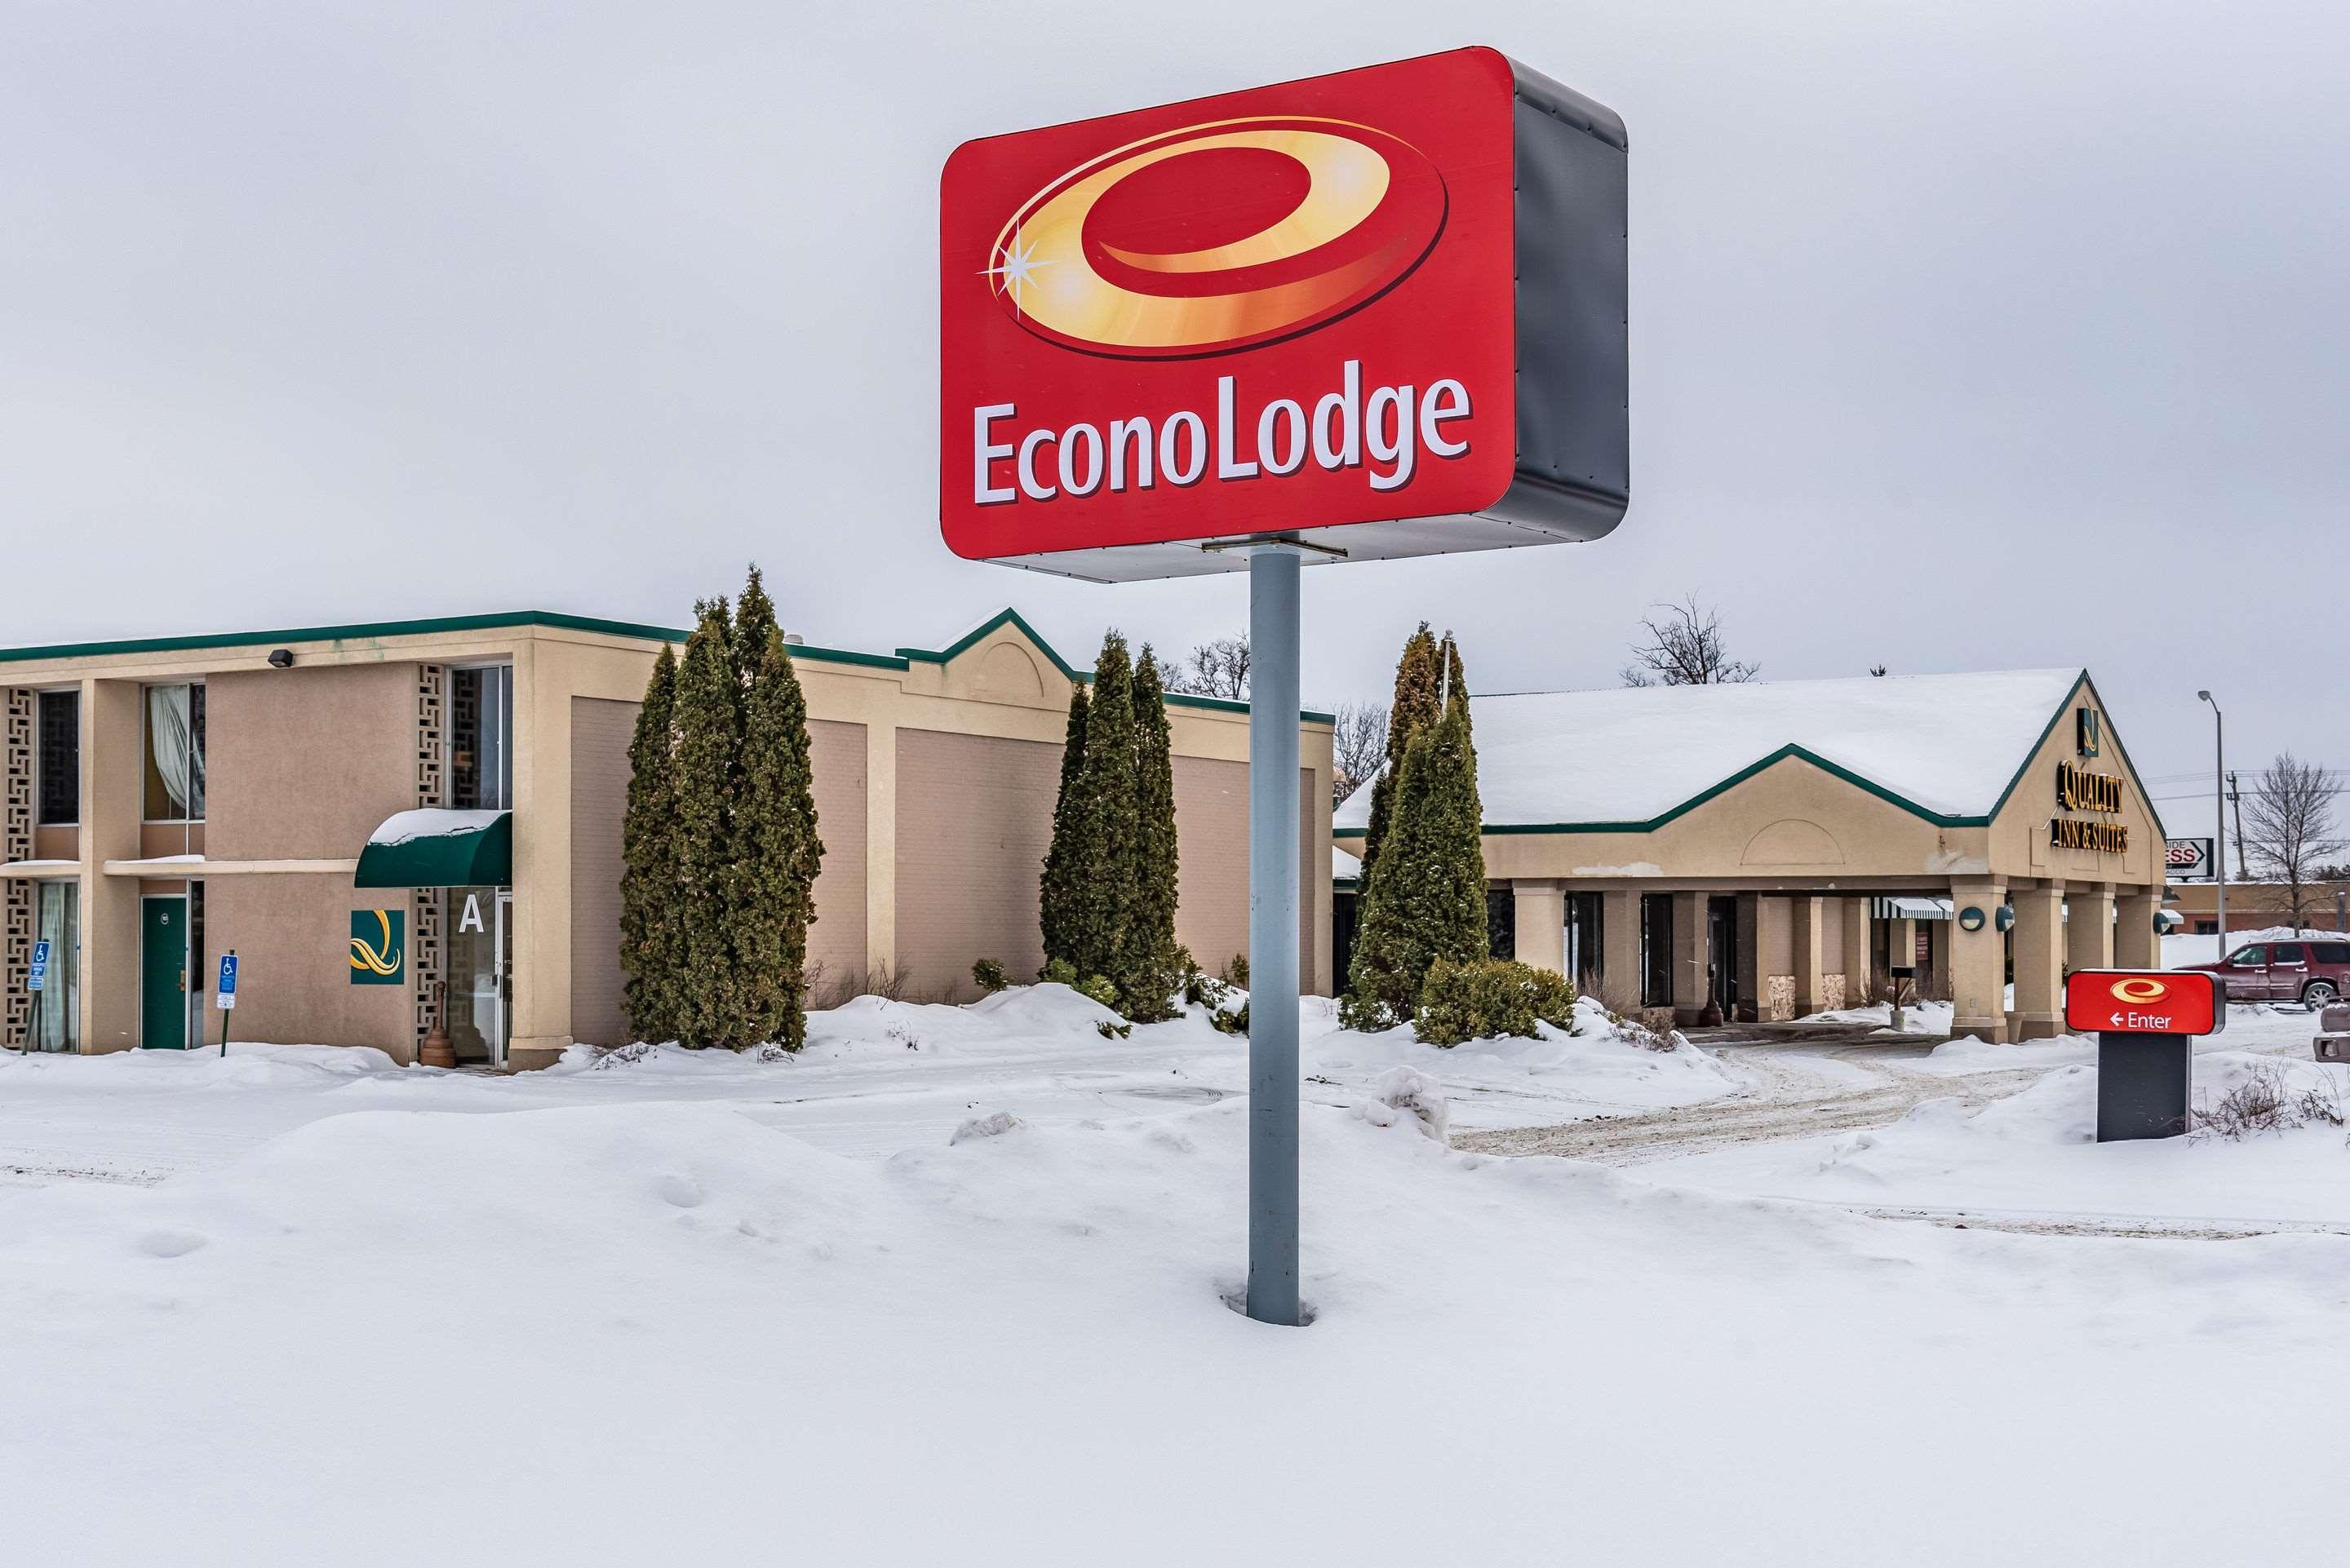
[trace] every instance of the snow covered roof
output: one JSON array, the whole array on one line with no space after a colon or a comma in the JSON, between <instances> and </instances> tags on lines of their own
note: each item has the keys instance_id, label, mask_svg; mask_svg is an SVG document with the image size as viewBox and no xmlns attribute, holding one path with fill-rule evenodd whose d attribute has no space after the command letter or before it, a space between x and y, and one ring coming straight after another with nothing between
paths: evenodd
<instances>
[{"instance_id":1,"label":"snow covered roof","mask_svg":"<svg viewBox=\"0 0 2350 1568\"><path fill-rule=\"evenodd\" d=\"M1484 820L1488 827L1650 824L1791 749L1936 816L1982 819L1991 815L2086 672L2064 669L2014 671L1475 696L1471 701ZM1334 826L1340 832L1367 826L1371 788L1366 784L1336 811Z\"/></svg>"}]
</instances>

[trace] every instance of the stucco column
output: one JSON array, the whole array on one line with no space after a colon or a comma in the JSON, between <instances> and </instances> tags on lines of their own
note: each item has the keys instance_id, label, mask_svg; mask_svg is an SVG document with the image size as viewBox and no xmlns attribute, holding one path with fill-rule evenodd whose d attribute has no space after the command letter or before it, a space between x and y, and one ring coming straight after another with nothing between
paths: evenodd
<instances>
[{"instance_id":1,"label":"stucco column","mask_svg":"<svg viewBox=\"0 0 2350 1568\"><path fill-rule=\"evenodd\" d=\"M1907 918L1895 918L1887 919L1887 969L1916 968L1915 950L1917 921ZM1912 978L1903 994L1907 996L1918 995L1916 978ZM1894 978L1887 972L1888 982Z\"/></svg>"},{"instance_id":2,"label":"stucco column","mask_svg":"<svg viewBox=\"0 0 2350 1568\"><path fill-rule=\"evenodd\" d=\"M1826 1010L1823 952L1825 900L1817 897L1797 896L1789 901L1794 985L1794 1007L1797 1016L1804 1016Z\"/></svg>"},{"instance_id":3,"label":"stucco column","mask_svg":"<svg viewBox=\"0 0 2350 1568\"><path fill-rule=\"evenodd\" d=\"M1871 999L1869 993L1872 966L1869 900L1864 898L1849 898L1839 900L1839 916L1842 920L1845 982L1844 1004L1848 1007L1865 1006Z\"/></svg>"},{"instance_id":4,"label":"stucco column","mask_svg":"<svg viewBox=\"0 0 2350 1568\"><path fill-rule=\"evenodd\" d=\"M95 1054L136 1047L140 1043L140 920L138 877L104 876L105 860L138 858L143 801L144 764L141 688L136 680L88 680L82 687L80 876L82 1052Z\"/></svg>"},{"instance_id":5,"label":"stucco column","mask_svg":"<svg viewBox=\"0 0 2350 1568\"><path fill-rule=\"evenodd\" d=\"M865 963L868 973L886 965L894 974L901 967L897 945L896 873L897 864L896 726L878 715L866 721L866 855ZM866 975L850 976L853 992L865 988Z\"/></svg>"},{"instance_id":6,"label":"stucco column","mask_svg":"<svg viewBox=\"0 0 2350 1568\"><path fill-rule=\"evenodd\" d=\"M1628 1012L1641 1005L1643 979L1639 963L1642 908L1640 895L1635 891L1604 893L1601 918L1601 1002L1617 1012Z\"/></svg>"},{"instance_id":7,"label":"stucco column","mask_svg":"<svg viewBox=\"0 0 2350 1568\"><path fill-rule=\"evenodd\" d=\"M2117 917L2115 927L2114 950L2115 967L2132 969L2158 969L2162 967L2159 938L2154 923L2161 909L2161 886L2125 888L2116 901Z\"/></svg>"},{"instance_id":8,"label":"stucco column","mask_svg":"<svg viewBox=\"0 0 2350 1568\"><path fill-rule=\"evenodd\" d=\"M2065 923L2065 966L2068 971L2114 968L2114 888L2112 884L2073 885L2067 895L2067 918Z\"/></svg>"},{"instance_id":9,"label":"stucco column","mask_svg":"<svg viewBox=\"0 0 2350 1568\"><path fill-rule=\"evenodd\" d=\"M514 837L512 1016L509 1026L508 1062L520 1069L548 1065L571 1044L571 697L563 680L541 678L538 648L526 639L514 655L513 788Z\"/></svg>"},{"instance_id":10,"label":"stucco column","mask_svg":"<svg viewBox=\"0 0 2350 1568\"><path fill-rule=\"evenodd\" d=\"M1697 892L1676 892L1672 894L1671 1000L1678 1023L1694 1023L1706 1004L1706 896Z\"/></svg>"},{"instance_id":11,"label":"stucco column","mask_svg":"<svg viewBox=\"0 0 2350 1568\"><path fill-rule=\"evenodd\" d=\"M2064 950L2063 909L2064 886L2062 880L2051 880L2038 886L2011 890L2011 900L2016 913L2012 934L2016 1016L2013 1037L2019 1041L2053 1037L2062 1032L2061 981Z\"/></svg>"},{"instance_id":12,"label":"stucco column","mask_svg":"<svg viewBox=\"0 0 2350 1568\"><path fill-rule=\"evenodd\" d=\"M1565 971L1565 892L1557 879L1518 878L1512 881L1514 909L1514 958L1520 962L1564 975Z\"/></svg>"},{"instance_id":13,"label":"stucco column","mask_svg":"<svg viewBox=\"0 0 2350 1568\"><path fill-rule=\"evenodd\" d=\"M1951 939L1951 983L1954 1006L1953 1033L1970 1035L1998 1044L2009 1039L2004 999L2006 942L1997 924L1997 912L2006 900L2005 886L1991 882L1954 881L1952 887L1954 915L1973 908L1983 915L1980 929L1970 931L1954 919Z\"/></svg>"}]
</instances>

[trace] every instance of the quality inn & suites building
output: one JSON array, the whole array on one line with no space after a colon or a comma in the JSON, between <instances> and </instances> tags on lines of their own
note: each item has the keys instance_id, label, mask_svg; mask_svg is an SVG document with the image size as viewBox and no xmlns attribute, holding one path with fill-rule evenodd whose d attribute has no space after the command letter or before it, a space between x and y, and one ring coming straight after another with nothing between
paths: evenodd
<instances>
[{"instance_id":1,"label":"quality inn & suites building","mask_svg":"<svg viewBox=\"0 0 2350 1568\"><path fill-rule=\"evenodd\" d=\"M1494 950L1579 978L1617 1008L1666 1010L1687 1024L1716 1007L1730 1020L1781 1022L1869 1000L1902 968L1909 994L1954 1003L1953 1030L1996 1042L2060 1033L2062 975L2069 969L2158 966L2165 877L2164 831L2088 672L2075 669L1477 696L1471 702ZM1370 800L1366 787L1336 814L1336 846L1359 849Z\"/></svg>"},{"instance_id":2,"label":"quality inn & suites building","mask_svg":"<svg viewBox=\"0 0 2350 1568\"><path fill-rule=\"evenodd\" d=\"M211 992L223 953L240 961L232 1039L373 1046L409 1062L441 1006L461 1060L484 1065L544 1066L574 1043L623 1044L618 909L628 746L658 649L684 632L538 611L391 623L0 650L0 1035L11 1048L86 1052L217 1043L222 1018ZM930 999L969 997L972 961L992 957L1018 977L1042 965L1036 886L1050 832L1071 683L1087 680L1008 609L943 649L791 648L806 699L823 857L809 943L818 1001L872 987ZM1178 936L1211 971L1247 949L1247 708L1240 702L1169 695L1181 872ZM1299 803L1306 869L1299 939L1305 990L1332 989L1328 845L1333 733L1327 715L1303 715ZM40 990L32 989L33 953L47 944Z\"/></svg>"}]
</instances>

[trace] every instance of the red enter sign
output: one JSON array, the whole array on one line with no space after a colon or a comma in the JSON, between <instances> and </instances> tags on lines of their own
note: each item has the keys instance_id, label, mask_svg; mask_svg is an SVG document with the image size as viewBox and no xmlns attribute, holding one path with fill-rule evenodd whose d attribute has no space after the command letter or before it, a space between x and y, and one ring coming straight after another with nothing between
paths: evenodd
<instances>
[{"instance_id":1,"label":"red enter sign","mask_svg":"<svg viewBox=\"0 0 2350 1568\"><path fill-rule=\"evenodd\" d=\"M2208 1035L2224 1030L2226 1015L2215 975L2201 971L2147 971L2095 970L2071 972L2065 983L2065 1021L2068 1031L2078 1033L2126 1033Z\"/></svg>"}]
</instances>

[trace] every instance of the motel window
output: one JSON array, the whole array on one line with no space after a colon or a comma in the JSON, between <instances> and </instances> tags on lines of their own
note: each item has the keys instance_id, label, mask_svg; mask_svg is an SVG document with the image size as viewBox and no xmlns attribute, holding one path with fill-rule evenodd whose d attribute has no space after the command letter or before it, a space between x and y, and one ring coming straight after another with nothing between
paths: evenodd
<instances>
[{"instance_id":1,"label":"motel window","mask_svg":"<svg viewBox=\"0 0 2350 1568\"><path fill-rule=\"evenodd\" d=\"M1604 902L1601 895L1593 893L1570 893L1566 898L1566 972L1581 988L1597 995L1597 988L1586 982L1605 978L1601 973L1604 951L1603 918Z\"/></svg>"},{"instance_id":2,"label":"motel window","mask_svg":"<svg viewBox=\"0 0 2350 1568\"><path fill-rule=\"evenodd\" d=\"M453 809L512 809L512 733L513 668L503 665L453 668L449 673L448 709L448 798Z\"/></svg>"},{"instance_id":3,"label":"motel window","mask_svg":"<svg viewBox=\"0 0 2350 1568\"><path fill-rule=\"evenodd\" d=\"M1641 898L1641 971L1640 992L1642 1006L1665 1006L1672 1003L1672 898L1669 895L1643 895Z\"/></svg>"},{"instance_id":4,"label":"motel window","mask_svg":"<svg viewBox=\"0 0 2350 1568\"><path fill-rule=\"evenodd\" d=\"M149 686L145 690L145 778L144 817L148 822L192 823L205 819L205 687L200 683Z\"/></svg>"},{"instance_id":5,"label":"motel window","mask_svg":"<svg viewBox=\"0 0 2350 1568\"><path fill-rule=\"evenodd\" d=\"M79 691L69 690L39 692L36 720L37 791L36 822L42 826L66 826L78 821L79 755Z\"/></svg>"}]
</instances>

